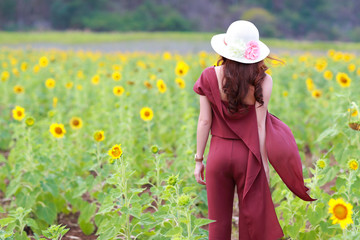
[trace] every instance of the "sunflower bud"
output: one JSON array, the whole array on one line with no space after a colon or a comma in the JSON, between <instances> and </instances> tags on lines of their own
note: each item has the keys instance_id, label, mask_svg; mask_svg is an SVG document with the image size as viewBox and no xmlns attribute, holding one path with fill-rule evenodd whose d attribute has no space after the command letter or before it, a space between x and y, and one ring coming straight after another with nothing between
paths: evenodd
<instances>
[{"instance_id":1,"label":"sunflower bud","mask_svg":"<svg viewBox=\"0 0 360 240\"><path fill-rule=\"evenodd\" d=\"M53 117L55 115L55 111L54 110L50 110L48 113L48 117Z\"/></svg>"},{"instance_id":2,"label":"sunflower bud","mask_svg":"<svg viewBox=\"0 0 360 240\"><path fill-rule=\"evenodd\" d=\"M167 181L168 185L174 186L177 182L178 178L178 176L171 175L171 177L170 175Z\"/></svg>"},{"instance_id":3,"label":"sunflower bud","mask_svg":"<svg viewBox=\"0 0 360 240\"><path fill-rule=\"evenodd\" d=\"M151 152L154 154L158 153L159 149L157 145L153 145L151 148Z\"/></svg>"},{"instance_id":4,"label":"sunflower bud","mask_svg":"<svg viewBox=\"0 0 360 240\"><path fill-rule=\"evenodd\" d=\"M189 205L190 201L190 196L186 194L182 194L178 199L178 205L181 206L185 206Z\"/></svg>"},{"instance_id":5,"label":"sunflower bud","mask_svg":"<svg viewBox=\"0 0 360 240\"><path fill-rule=\"evenodd\" d=\"M348 162L348 166L350 170L356 171L358 169L359 163L356 159L350 159Z\"/></svg>"},{"instance_id":6,"label":"sunflower bud","mask_svg":"<svg viewBox=\"0 0 360 240\"><path fill-rule=\"evenodd\" d=\"M28 116L25 120L26 125L30 127L31 126L33 125L35 121L34 118L29 116L29 118Z\"/></svg>"},{"instance_id":7,"label":"sunflower bud","mask_svg":"<svg viewBox=\"0 0 360 240\"><path fill-rule=\"evenodd\" d=\"M326 161L323 159L319 159L316 163L318 168L322 169L326 167Z\"/></svg>"}]
</instances>

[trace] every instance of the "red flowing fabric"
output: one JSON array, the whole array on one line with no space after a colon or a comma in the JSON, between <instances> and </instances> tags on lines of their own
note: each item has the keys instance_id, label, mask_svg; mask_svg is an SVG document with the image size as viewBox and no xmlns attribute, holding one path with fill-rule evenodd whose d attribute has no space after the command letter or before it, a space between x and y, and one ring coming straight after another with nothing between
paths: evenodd
<instances>
[{"instance_id":1,"label":"red flowing fabric","mask_svg":"<svg viewBox=\"0 0 360 240\"><path fill-rule=\"evenodd\" d=\"M247 112L238 112L234 114L227 113L227 103L221 100L216 73L214 67L207 67L202 73L192 89L197 93L206 96L211 104L213 113L213 119L211 129L211 134L217 136L227 138L240 138L246 145L250 151L247 161L247 167L244 190L242 195L243 207L243 212L249 227L249 233L252 239L257 240L278 239L284 235L276 215L274 205L272 201L271 194L263 166L260 149L255 105L249 105ZM294 137L289 127L278 118L267 111L266 120L266 148L269 161L286 186L297 196L305 201L316 201L305 192L310 189L304 185L301 159L299 153Z\"/></svg>"}]
</instances>

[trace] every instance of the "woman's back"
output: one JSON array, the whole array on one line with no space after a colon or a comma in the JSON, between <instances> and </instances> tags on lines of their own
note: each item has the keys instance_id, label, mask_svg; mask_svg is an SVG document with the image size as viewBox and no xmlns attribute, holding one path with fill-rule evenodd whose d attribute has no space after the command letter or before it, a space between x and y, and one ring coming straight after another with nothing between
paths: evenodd
<instances>
[{"instance_id":1,"label":"woman's back","mask_svg":"<svg viewBox=\"0 0 360 240\"><path fill-rule=\"evenodd\" d=\"M227 102L228 100L226 95L222 88L222 80L224 77L223 66L217 66L215 68L218 84L219 89L221 97L221 100ZM256 101L255 99L254 92L254 86L250 85L249 86L249 87L247 95L244 100L244 103L248 105L254 105Z\"/></svg>"}]
</instances>

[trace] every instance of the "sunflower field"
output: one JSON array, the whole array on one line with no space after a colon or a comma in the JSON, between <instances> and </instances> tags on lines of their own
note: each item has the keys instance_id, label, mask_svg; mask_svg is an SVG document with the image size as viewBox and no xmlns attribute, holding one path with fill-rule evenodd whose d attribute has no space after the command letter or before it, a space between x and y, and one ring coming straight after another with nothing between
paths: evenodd
<instances>
[{"instance_id":1,"label":"sunflower field","mask_svg":"<svg viewBox=\"0 0 360 240\"><path fill-rule=\"evenodd\" d=\"M140 52L126 53L110 53L52 50L15 50L3 48L0 53L0 239L207 239L207 226L212 220L207 219L206 187L198 184L193 175L195 164L193 157L196 150L196 132L199 109L199 98L191 89L204 68L215 64L218 56L204 52L196 54L181 55L168 52L153 54ZM290 127L295 137L302 158L305 183L311 190L310 196L319 200L307 202L296 197L285 185L270 164L270 181L272 197L279 220L287 239L359 239L360 233L359 201L360 197L359 153L360 145L360 59L353 54L331 50L325 55L277 55L284 63L268 60L267 64L274 83L268 110ZM74 228L79 228L83 237L67 238ZM62 220L70 215L75 220L68 225Z\"/></svg>"}]
</instances>

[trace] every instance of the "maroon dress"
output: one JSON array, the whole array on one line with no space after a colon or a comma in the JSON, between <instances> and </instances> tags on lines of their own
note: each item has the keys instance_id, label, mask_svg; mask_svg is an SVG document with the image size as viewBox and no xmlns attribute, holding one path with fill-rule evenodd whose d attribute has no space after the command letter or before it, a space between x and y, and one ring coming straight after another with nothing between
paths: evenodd
<instances>
[{"instance_id":1,"label":"maroon dress","mask_svg":"<svg viewBox=\"0 0 360 240\"><path fill-rule=\"evenodd\" d=\"M216 73L214 67L207 67L202 73L192 89L200 95L205 95L211 104L212 110L211 141L205 171L208 205L208 217L217 221L209 224L209 240L219 239L224 240L231 238L231 227L234 187L236 187L239 198L239 239L264 240L274 240L280 238L284 235L277 217L262 162L259 141L255 105L248 105L247 111L230 114L227 110L227 102L221 100ZM305 201L316 201L305 192L310 189L304 185L301 159L298 150L294 137L289 127L271 113L267 112L266 121L266 149L269 161L287 187L297 196Z\"/></svg>"}]
</instances>

